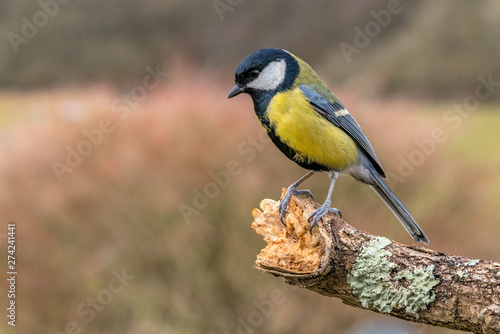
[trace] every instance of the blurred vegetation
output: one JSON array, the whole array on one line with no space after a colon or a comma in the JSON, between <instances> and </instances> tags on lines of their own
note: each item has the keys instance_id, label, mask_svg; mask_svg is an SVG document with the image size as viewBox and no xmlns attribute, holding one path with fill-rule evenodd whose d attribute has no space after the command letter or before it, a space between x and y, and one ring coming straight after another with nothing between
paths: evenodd
<instances>
[{"instance_id":1,"label":"blurred vegetation","mask_svg":"<svg viewBox=\"0 0 500 334\"><path fill-rule=\"evenodd\" d=\"M210 85L190 73L181 73L151 93L127 118L122 119L108 107L117 98L109 89L98 88L60 92L44 91L21 95L9 94L0 97L1 105L20 108L21 113L2 130L2 150L9 159L0 163L0 212L3 218L18 222L18 329L24 333L61 333L71 321L85 333L237 333L239 326L277 291L282 294L282 301L253 329L263 333L283 333L326 332L328 328L335 328L335 333L345 333L352 324L374 318L372 313L342 305L339 301L288 287L280 281L251 268L256 256L264 242L250 230L251 212L263 197L278 198L281 189L305 173L281 155L273 145L254 138L262 131L250 109L250 99L225 100L226 85ZM407 104L402 101L376 102L345 91L339 91L345 103L359 111L356 115L372 141L387 171L397 172L399 161L416 150L415 140L429 138L436 127L441 127L447 136L404 182L396 185L395 189L428 234L434 247L440 250L473 257L498 260L500 254L496 237L500 232L496 204L500 199L499 160L496 152L496 128L500 123L500 115L491 113L495 107L483 106L471 116L468 126L453 131L438 115L446 109L446 105ZM412 242L405 230L368 187L349 178L339 180L333 199L347 221L359 228L403 242ZM87 156L59 181L52 165L55 160L66 164L67 146L74 148L87 139L81 131L97 129L102 119L110 119L115 126ZM96 298L122 268L134 278L89 322L77 310L91 298ZM229 161L236 161L241 169L204 205L186 219L179 210L181 203L195 208L195 189L202 191L214 181L211 174L225 172ZM317 175L307 184L320 202L326 195L327 175ZM422 328L424 333L452 333L442 329L410 325L408 330ZM188 78L189 85L178 85L178 77ZM399 131L379 132L384 125ZM0 332L8 333L6 324L1 323ZM191 98L193 88L198 92L196 100ZM406 113L398 112L406 104ZM392 320L380 317L384 323Z\"/></svg>"},{"instance_id":2,"label":"blurred vegetation","mask_svg":"<svg viewBox=\"0 0 500 334\"><path fill-rule=\"evenodd\" d=\"M238 1L229 3L221 0L226 9L217 11L216 1L174 0L163 2L148 0L73 1L55 6L41 6L40 3L54 4L55 0L2 2L0 10L0 32L6 36L13 33L21 37L25 23L23 17L32 23L41 22L34 38L27 38L25 43L16 43L16 53L9 38L4 38L0 50L0 86L13 88L52 86L105 81L122 88L141 79L144 67L181 58L198 68L220 71L231 71L244 56L261 47L280 47L288 49L319 68L327 68L334 83L341 84L363 80L371 84L378 93L445 98L455 97L473 92L478 74L500 73L500 21L497 14L500 10L500 5L494 0L477 2L444 0L437 2L430 0L416 2L388 0L347 2L343 1L311 1L306 3L300 0L264 2ZM356 27L366 33L371 23L379 24L379 32L373 37L368 36L369 44L350 56L349 63L339 45L345 42L355 47ZM387 11L391 4L398 3L397 9L384 24L376 23L382 12ZM36 15L44 8L53 8L54 15L46 20L47 24Z\"/></svg>"},{"instance_id":3,"label":"blurred vegetation","mask_svg":"<svg viewBox=\"0 0 500 334\"><path fill-rule=\"evenodd\" d=\"M500 124L498 93L460 116L462 123L454 128L443 115L474 92L480 75L500 81L498 1L401 1L402 9L349 63L338 45L355 42L356 30L375 20L372 13L388 9L388 1L237 1L220 17L211 1L86 1L61 3L57 13L15 53L7 34L22 34L23 16L30 20L41 10L40 2L0 2L0 32L4 37L0 49L0 146L3 153L0 162L0 217L17 222L18 290L18 333L69 333L73 322L82 333L237 333L250 316L262 323L247 330L256 333L367 333L365 323L379 321L390 325L394 321L288 285L251 267L264 242L250 230L251 213L262 198L278 198L282 189L305 173L281 154L274 146L258 138L262 132L248 97L226 100L237 64L250 52L262 47L284 47L308 61L332 88L362 126L387 172L397 173L402 161L421 149L417 143L430 138L437 127L447 135L404 180L393 187L431 239L431 248L470 257L499 260L498 235L500 188L497 128ZM368 187L346 177L337 183L332 201L347 221L358 228L405 243L412 242L405 230ZM93 298L102 300L115 273L123 270L134 278L88 321L78 310ZM112 129L87 148L91 151L58 176L53 162L67 165L68 150L82 150L88 131L95 133L105 119ZM158 67L169 74L156 87L138 96L148 69ZM328 178L323 172L306 183L320 203L326 197ZM407 333L444 334L452 331L397 322L394 327L407 326ZM226 173L229 163L240 167L218 188L213 176ZM282 300L266 316L261 310L277 290ZM0 334L13 332L5 321L0 322ZM187 206L194 210L188 217L179 208ZM213 194L201 201L198 194L207 191ZM1 244L5 246L6 230L0 233ZM7 291L4 279L0 291Z\"/></svg>"}]
</instances>

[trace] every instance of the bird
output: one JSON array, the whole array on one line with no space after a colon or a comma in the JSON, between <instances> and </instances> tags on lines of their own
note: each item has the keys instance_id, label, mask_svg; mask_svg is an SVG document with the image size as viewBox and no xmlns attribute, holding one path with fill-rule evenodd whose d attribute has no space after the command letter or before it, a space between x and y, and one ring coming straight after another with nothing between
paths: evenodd
<instances>
[{"instance_id":1,"label":"bird","mask_svg":"<svg viewBox=\"0 0 500 334\"><path fill-rule=\"evenodd\" d=\"M235 73L235 84L226 98L232 98L242 93L248 94L252 98L255 114L271 140L284 155L309 172L288 187L279 205L280 219L283 223L289 201L293 195L313 196L309 190L298 190L299 186L316 172L327 172L330 179L327 197L324 203L310 215L311 231L328 211L342 217L340 210L331 207L331 199L336 180L340 174L351 175L355 179L370 186L392 211L415 241L428 244L429 240L408 210L383 180L386 175L372 146L356 120L307 63L286 50L274 48L263 48L248 55L237 67Z\"/></svg>"}]
</instances>

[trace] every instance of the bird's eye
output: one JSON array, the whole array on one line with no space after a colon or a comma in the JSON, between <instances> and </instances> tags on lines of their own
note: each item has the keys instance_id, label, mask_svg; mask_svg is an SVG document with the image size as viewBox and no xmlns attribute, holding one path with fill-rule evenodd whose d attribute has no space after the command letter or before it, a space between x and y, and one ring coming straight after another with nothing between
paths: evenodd
<instances>
[{"instance_id":1,"label":"bird's eye","mask_svg":"<svg viewBox=\"0 0 500 334\"><path fill-rule=\"evenodd\" d=\"M256 79L258 76L260 72L257 70L252 70L254 71L250 72L250 76L252 79Z\"/></svg>"}]
</instances>

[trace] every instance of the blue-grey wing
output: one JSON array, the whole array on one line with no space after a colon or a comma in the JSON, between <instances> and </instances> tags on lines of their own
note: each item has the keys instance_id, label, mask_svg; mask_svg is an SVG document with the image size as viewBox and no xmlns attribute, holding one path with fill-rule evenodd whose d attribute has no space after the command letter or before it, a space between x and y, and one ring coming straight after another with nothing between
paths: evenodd
<instances>
[{"instance_id":1,"label":"blue-grey wing","mask_svg":"<svg viewBox=\"0 0 500 334\"><path fill-rule=\"evenodd\" d=\"M310 87L307 85L300 85L299 87L315 110L319 114L324 117L334 125L345 131L348 135L354 139L367 156L372 163L374 167L380 175L385 178L385 173L371 145L359 125L339 101L329 91L323 93L327 96L331 94L332 96L329 101L319 93L316 90L321 88L316 86Z\"/></svg>"}]
</instances>

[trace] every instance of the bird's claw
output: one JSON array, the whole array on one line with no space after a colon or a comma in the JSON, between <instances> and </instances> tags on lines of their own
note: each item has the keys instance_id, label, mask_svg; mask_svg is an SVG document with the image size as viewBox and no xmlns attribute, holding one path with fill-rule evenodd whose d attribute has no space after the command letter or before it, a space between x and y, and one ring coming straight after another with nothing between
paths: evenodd
<instances>
[{"instance_id":1,"label":"bird's claw","mask_svg":"<svg viewBox=\"0 0 500 334\"><path fill-rule=\"evenodd\" d=\"M280 206L280 220L282 223L282 224L286 226L286 224L284 222L284 217L286 213L288 213L290 212L284 209L281 209L281 204Z\"/></svg>"},{"instance_id":2,"label":"bird's claw","mask_svg":"<svg viewBox=\"0 0 500 334\"><path fill-rule=\"evenodd\" d=\"M292 195L298 196L298 195L310 197L312 200L313 196L312 193L308 190L297 190L297 189L293 187L289 187L286 192L285 195L279 205L280 219L283 225L287 226L284 222L284 217L286 213L290 213L286 209L291 199Z\"/></svg>"},{"instance_id":3,"label":"bird's claw","mask_svg":"<svg viewBox=\"0 0 500 334\"><path fill-rule=\"evenodd\" d=\"M317 226L318 222L322 219L323 216L330 212L342 218L342 214L341 211L335 208L332 208L328 205L323 205L318 209L316 210L310 215L309 220L313 219L312 220L310 231L312 231L313 227Z\"/></svg>"}]
</instances>

